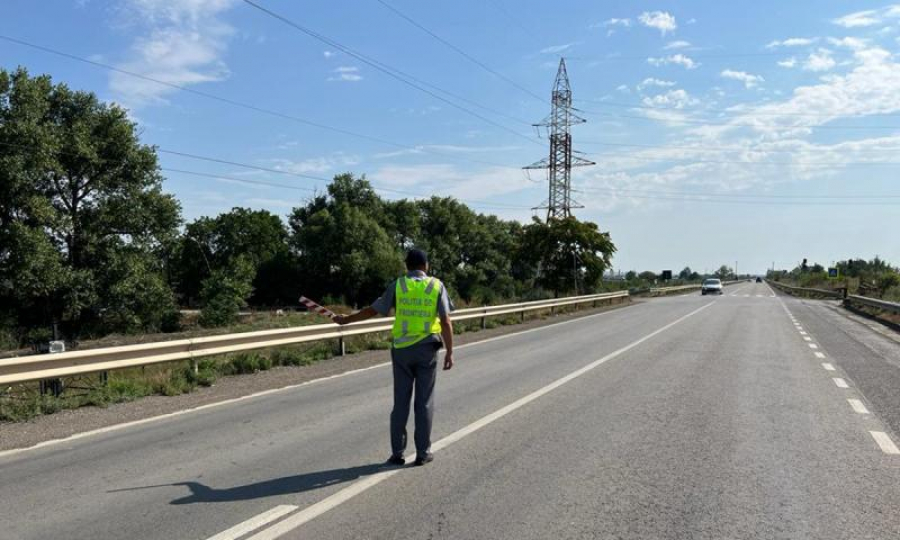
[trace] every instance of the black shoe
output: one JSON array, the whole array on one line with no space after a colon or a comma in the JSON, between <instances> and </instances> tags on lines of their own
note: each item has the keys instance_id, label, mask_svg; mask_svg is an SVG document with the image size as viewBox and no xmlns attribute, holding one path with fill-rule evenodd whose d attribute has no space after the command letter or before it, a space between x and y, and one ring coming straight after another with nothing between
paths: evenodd
<instances>
[{"instance_id":1,"label":"black shoe","mask_svg":"<svg viewBox=\"0 0 900 540\"><path fill-rule=\"evenodd\" d=\"M426 464L432 462L434 458L433 454L429 452L424 455L417 457L414 463L417 466L421 466Z\"/></svg>"},{"instance_id":2,"label":"black shoe","mask_svg":"<svg viewBox=\"0 0 900 540\"><path fill-rule=\"evenodd\" d=\"M393 465L404 465L405 461L404 457L396 455L392 455L387 461L388 464Z\"/></svg>"}]
</instances>

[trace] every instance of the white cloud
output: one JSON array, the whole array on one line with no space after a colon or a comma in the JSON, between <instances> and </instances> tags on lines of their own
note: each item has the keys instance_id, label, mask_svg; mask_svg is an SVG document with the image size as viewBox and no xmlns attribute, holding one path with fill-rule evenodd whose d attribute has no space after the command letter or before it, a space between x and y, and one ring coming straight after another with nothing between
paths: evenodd
<instances>
[{"instance_id":1,"label":"white cloud","mask_svg":"<svg viewBox=\"0 0 900 540\"><path fill-rule=\"evenodd\" d=\"M231 74L222 58L235 29L221 20L221 15L235 4L235 0L193 0L185 2L171 2L164 0L130 0L118 7L122 27L137 35L129 47L128 58L116 67L179 86L185 86L207 82L221 81ZM166 97L177 89L114 72L110 75L109 84L113 95L127 107L136 108L150 104L166 103Z\"/></svg>"},{"instance_id":2,"label":"white cloud","mask_svg":"<svg viewBox=\"0 0 900 540\"><path fill-rule=\"evenodd\" d=\"M574 42L565 44L549 46L544 48L539 51L542 54L558 54L563 52L571 48L575 44Z\"/></svg>"},{"instance_id":3,"label":"white cloud","mask_svg":"<svg viewBox=\"0 0 900 540\"><path fill-rule=\"evenodd\" d=\"M804 70L816 72L827 71L834 67L836 64L835 60L833 59L829 50L820 48L815 52L810 54L803 66Z\"/></svg>"},{"instance_id":4,"label":"white cloud","mask_svg":"<svg viewBox=\"0 0 900 540\"><path fill-rule=\"evenodd\" d=\"M651 12L644 12L637 18L644 26L657 29L664 35L668 32L674 31L677 27L675 17L667 12L657 11Z\"/></svg>"},{"instance_id":5,"label":"white cloud","mask_svg":"<svg viewBox=\"0 0 900 540\"><path fill-rule=\"evenodd\" d=\"M865 10L848 14L839 18L832 20L833 23L847 28L863 27L872 26L880 23L881 21L878 10Z\"/></svg>"},{"instance_id":6,"label":"white cloud","mask_svg":"<svg viewBox=\"0 0 900 540\"><path fill-rule=\"evenodd\" d=\"M627 28L631 26L631 20L628 18L610 18L608 20L590 25L591 28L608 27L613 27L617 26Z\"/></svg>"},{"instance_id":7,"label":"white cloud","mask_svg":"<svg viewBox=\"0 0 900 540\"><path fill-rule=\"evenodd\" d=\"M334 75L328 77L327 81L337 81L356 82L362 80L363 78L359 73L359 68L354 66L340 66L333 70Z\"/></svg>"},{"instance_id":8,"label":"white cloud","mask_svg":"<svg viewBox=\"0 0 900 540\"><path fill-rule=\"evenodd\" d=\"M707 138L719 138L724 134L751 126L756 131L774 139L800 136L811 132L812 127L825 124L837 119L843 118L895 113L900 110L900 63L894 62L889 51L876 47L853 52L855 65L847 74L835 74L822 78L819 84L794 88L791 98L784 101L749 107L722 126L704 126L692 132ZM829 64L828 60L814 60L823 66Z\"/></svg>"},{"instance_id":9,"label":"white cloud","mask_svg":"<svg viewBox=\"0 0 900 540\"><path fill-rule=\"evenodd\" d=\"M789 38L782 40L774 40L765 46L770 49L780 47L792 47L807 46L816 42L819 38Z\"/></svg>"},{"instance_id":10,"label":"white cloud","mask_svg":"<svg viewBox=\"0 0 900 540\"><path fill-rule=\"evenodd\" d=\"M668 50L686 48L691 46L690 42L682 40L676 40L669 43L665 45L664 50Z\"/></svg>"},{"instance_id":11,"label":"white cloud","mask_svg":"<svg viewBox=\"0 0 900 540\"><path fill-rule=\"evenodd\" d=\"M642 103L647 106L652 107L662 107L678 109L697 104L698 100L690 96L689 93L682 89L670 90L664 93L653 96L643 98Z\"/></svg>"},{"instance_id":12,"label":"white cloud","mask_svg":"<svg viewBox=\"0 0 900 540\"><path fill-rule=\"evenodd\" d=\"M630 18L612 18L600 23L594 23L588 28L607 28L607 37L608 37L614 34L617 27L622 28L630 28L632 24Z\"/></svg>"},{"instance_id":13,"label":"white cloud","mask_svg":"<svg viewBox=\"0 0 900 540\"><path fill-rule=\"evenodd\" d=\"M624 84L617 86L617 91L624 93L630 93L630 90L628 86Z\"/></svg>"},{"instance_id":14,"label":"white cloud","mask_svg":"<svg viewBox=\"0 0 900 540\"><path fill-rule=\"evenodd\" d=\"M892 19L900 19L900 4L893 4L879 9L867 10L855 12L833 20L832 23L847 28L853 28L868 27L883 24Z\"/></svg>"},{"instance_id":15,"label":"white cloud","mask_svg":"<svg viewBox=\"0 0 900 540\"><path fill-rule=\"evenodd\" d=\"M338 152L327 156L318 157L295 161L290 159L280 158L266 160L266 163L271 165L271 168L282 171L298 174L319 174L358 164L359 160L357 157Z\"/></svg>"},{"instance_id":16,"label":"white cloud","mask_svg":"<svg viewBox=\"0 0 900 540\"><path fill-rule=\"evenodd\" d=\"M857 50L862 50L868 46L868 40L860 38L851 37L837 38L829 37L828 42L833 46L845 48L856 51Z\"/></svg>"},{"instance_id":17,"label":"white cloud","mask_svg":"<svg viewBox=\"0 0 900 540\"><path fill-rule=\"evenodd\" d=\"M652 78L647 78L637 85L637 89L640 91L646 88L651 87L672 87L677 83L671 81L662 80L650 77Z\"/></svg>"},{"instance_id":18,"label":"white cloud","mask_svg":"<svg viewBox=\"0 0 900 540\"><path fill-rule=\"evenodd\" d=\"M900 134L874 136L864 131L834 131L826 143L807 140L815 127L846 119L900 113L900 64L889 51L872 46L854 52L848 72L820 78L817 83L793 88L787 97L764 104L748 104L730 109L731 114L724 124L688 128L674 132L683 134L680 140L672 138L663 147L632 150L618 148L597 158L605 167L589 170L577 180L575 187L587 191L597 189L605 193L596 203L614 206L684 204L647 200L639 194L650 190L668 190L729 193L765 193L781 184L792 182L826 181L830 178L846 178L849 186L863 174L881 174L882 168L848 168L854 163L881 162L900 163ZM654 103L678 107L677 95L658 97ZM829 184L819 184L827 194Z\"/></svg>"},{"instance_id":19,"label":"white cloud","mask_svg":"<svg viewBox=\"0 0 900 540\"><path fill-rule=\"evenodd\" d=\"M332 58L336 53L332 51L328 50L324 50L323 53L324 58Z\"/></svg>"},{"instance_id":20,"label":"white cloud","mask_svg":"<svg viewBox=\"0 0 900 540\"><path fill-rule=\"evenodd\" d=\"M725 69L719 74L723 78L739 81L743 83L747 89L757 86L759 83L764 82L764 78L762 76L756 75L741 71L737 71L729 69Z\"/></svg>"},{"instance_id":21,"label":"white cloud","mask_svg":"<svg viewBox=\"0 0 900 540\"><path fill-rule=\"evenodd\" d=\"M487 199L499 195L509 194L525 189L535 188L536 184L529 181L523 170L511 167L491 167L478 171L463 170L454 165L439 164L403 165L387 165L375 171L369 175L373 183L385 187L399 189L408 189L423 193L462 198Z\"/></svg>"},{"instance_id":22,"label":"white cloud","mask_svg":"<svg viewBox=\"0 0 900 540\"><path fill-rule=\"evenodd\" d=\"M647 60L648 63L655 66L669 65L670 64L680 65L688 69L694 69L700 65L689 57L682 54L676 54L663 57L649 57Z\"/></svg>"},{"instance_id":23,"label":"white cloud","mask_svg":"<svg viewBox=\"0 0 900 540\"><path fill-rule=\"evenodd\" d=\"M792 57L787 59L783 60L777 62L777 65L787 68L792 68L796 66L797 62L796 58Z\"/></svg>"}]
</instances>

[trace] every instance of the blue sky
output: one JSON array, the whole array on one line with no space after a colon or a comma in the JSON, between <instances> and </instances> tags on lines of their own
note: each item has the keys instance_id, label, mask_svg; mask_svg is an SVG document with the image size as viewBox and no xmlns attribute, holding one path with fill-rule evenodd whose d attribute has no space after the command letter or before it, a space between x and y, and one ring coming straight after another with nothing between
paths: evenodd
<instances>
[{"instance_id":1,"label":"blue sky","mask_svg":"<svg viewBox=\"0 0 900 540\"><path fill-rule=\"evenodd\" d=\"M608 229L619 248L615 269L713 269L737 261L741 272L790 267L803 257L822 262L879 255L900 264L900 246L895 233L900 215L900 4L853 1L664 2L463 0L456 2L383 1L502 76L496 76L402 18L377 0L351 2L257 0L260 4L302 26L413 77L459 108L413 87L238 0L5 1L0 34L279 114L251 110L0 39L0 66L11 69L19 65L126 106L141 127L143 140L160 148L321 178L347 171L364 174L389 198L429 194L453 195L483 211L526 222L546 196L546 179L539 171L523 172L520 168L547 155L547 141L530 126L549 113L549 96L560 55L566 58L576 105L588 122L573 129L575 147L598 164L572 176L583 208L575 213ZM162 153L167 189L181 199L187 220L244 205L284 215L313 192L255 183L275 183L309 190L322 189L327 182ZM237 182L178 172L174 169L241 179Z\"/></svg>"}]
</instances>

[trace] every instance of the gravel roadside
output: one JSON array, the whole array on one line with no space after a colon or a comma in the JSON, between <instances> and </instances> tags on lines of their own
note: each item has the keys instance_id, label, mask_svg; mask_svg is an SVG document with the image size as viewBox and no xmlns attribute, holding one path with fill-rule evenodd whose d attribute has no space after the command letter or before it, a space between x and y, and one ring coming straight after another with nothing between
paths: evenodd
<instances>
[{"instance_id":1,"label":"gravel roadside","mask_svg":"<svg viewBox=\"0 0 900 540\"><path fill-rule=\"evenodd\" d=\"M267 371L219 378L213 386L198 388L192 393L175 396L149 396L130 402L115 404L105 408L85 407L61 411L51 415L40 416L26 422L14 423L0 423L0 451L28 447L47 441L65 438L79 433L181 411L260 392L294 385L389 361L389 351L376 350L323 360L310 365L295 367L277 367ZM455 336L455 344L460 345L549 325L580 317L629 306L641 302L632 300L630 304L606 306L526 321L521 324L503 326L476 332L469 332Z\"/></svg>"}]
</instances>

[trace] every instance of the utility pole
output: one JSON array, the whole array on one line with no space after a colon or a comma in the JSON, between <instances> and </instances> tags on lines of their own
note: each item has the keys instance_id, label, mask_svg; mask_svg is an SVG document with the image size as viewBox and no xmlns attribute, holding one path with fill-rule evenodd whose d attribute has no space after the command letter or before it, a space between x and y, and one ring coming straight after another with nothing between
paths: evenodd
<instances>
[{"instance_id":1,"label":"utility pole","mask_svg":"<svg viewBox=\"0 0 900 540\"><path fill-rule=\"evenodd\" d=\"M548 169L549 187L549 198L534 210L547 209L547 221L570 217L572 208L584 208L571 198L571 167L596 165L595 163L578 155L573 155L572 142L570 126L587 121L573 113L572 94L567 74L565 60L561 57L551 97L551 114L535 127L545 126L549 128L550 156L523 168L526 169Z\"/></svg>"}]
</instances>

